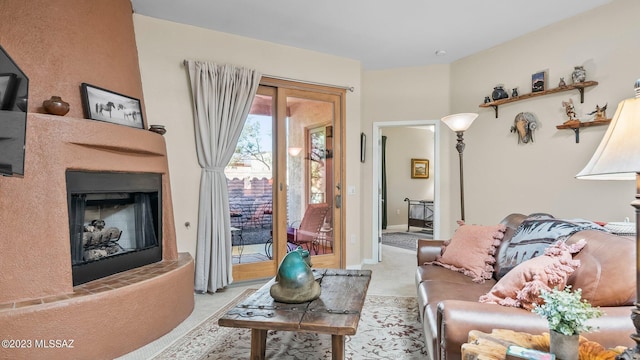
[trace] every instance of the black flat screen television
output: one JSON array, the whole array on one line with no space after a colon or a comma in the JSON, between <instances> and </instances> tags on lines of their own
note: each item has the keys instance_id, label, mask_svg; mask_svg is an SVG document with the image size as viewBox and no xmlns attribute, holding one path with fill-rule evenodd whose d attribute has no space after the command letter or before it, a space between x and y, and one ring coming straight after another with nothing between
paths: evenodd
<instances>
[{"instance_id":1,"label":"black flat screen television","mask_svg":"<svg viewBox=\"0 0 640 360\"><path fill-rule=\"evenodd\" d=\"M7 176L24 176L24 167L28 93L28 78L11 58L0 44L0 175Z\"/></svg>"}]
</instances>

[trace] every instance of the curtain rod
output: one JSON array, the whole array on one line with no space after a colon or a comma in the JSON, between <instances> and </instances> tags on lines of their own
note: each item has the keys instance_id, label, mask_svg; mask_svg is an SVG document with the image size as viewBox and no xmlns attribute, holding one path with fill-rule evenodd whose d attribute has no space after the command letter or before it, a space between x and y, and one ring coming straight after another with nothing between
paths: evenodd
<instances>
[{"instance_id":1,"label":"curtain rod","mask_svg":"<svg viewBox=\"0 0 640 360\"><path fill-rule=\"evenodd\" d=\"M354 92L354 87L352 86L344 86L324 83L301 80L271 75L265 74L262 75L264 76L278 80L290 81L302 83L312 85L324 86L333 87L341 89L344 89L350 92Z\"/></svg>"},{"instance_id":2,"label":"curtain rod","mask_svg":"<svg viewBox=\"0 0 640 360\"><path fill-rule=\"evenodd\" d=\"M355 90L353 86L344 86L324 83L301 80L290 78L265 74L262 75L264 76L278 80L290 81L302 83L312 85L324 86L333 87L337 88L344 89L350 92L354 92ZM183 65L187 67L188 61L187 59L183 60Z\"/></svg>"}]
</instances>

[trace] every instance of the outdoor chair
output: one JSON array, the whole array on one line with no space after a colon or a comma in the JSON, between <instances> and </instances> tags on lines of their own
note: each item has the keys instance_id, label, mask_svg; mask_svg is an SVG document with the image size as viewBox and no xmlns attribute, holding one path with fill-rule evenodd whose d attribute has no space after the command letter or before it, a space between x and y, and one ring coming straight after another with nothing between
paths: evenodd
<instances>
[{"instance_id":1,"label":"outdoor chair","mask_svg":"<svg viewBox=\"0 0 640 360\"><path fill-rule=\"evenodd\" d=\"M304 247L312 253L318 254L319 248L319 239L324 235L321 231L329 209L328 203L320 203L318 204L308 204L303 217L298 227L291 226L288 232L288 241L293 244Z\"/></svg>"}]
</instances>

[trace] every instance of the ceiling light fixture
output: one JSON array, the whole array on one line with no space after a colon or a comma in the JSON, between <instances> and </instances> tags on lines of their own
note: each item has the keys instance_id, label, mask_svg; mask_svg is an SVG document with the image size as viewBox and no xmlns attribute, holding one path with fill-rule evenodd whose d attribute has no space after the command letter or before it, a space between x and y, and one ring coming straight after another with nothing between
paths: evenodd
<instances>
[{"instance_id":1,"label":"ceiling light fixture","mask_svg":"<svg viewBox=\"0 0 640 360\"><path fill-rule=\"evenodd\" d=\"M436 50L435 53L436 56L444 56L448 53L444 50Z\"/></svg>"}]
</instances>

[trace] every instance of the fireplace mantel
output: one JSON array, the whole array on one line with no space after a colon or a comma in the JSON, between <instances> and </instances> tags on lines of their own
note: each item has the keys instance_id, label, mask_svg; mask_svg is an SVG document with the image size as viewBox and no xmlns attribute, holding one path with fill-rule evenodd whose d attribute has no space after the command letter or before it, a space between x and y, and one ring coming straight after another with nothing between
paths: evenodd
<instances>
[{"instance_id":1,"label":"fireplace mantel","mask_svg":"<svg viewBox=\"0 0 640 360\"><path fill-rule=\"evenodd\" d=\"M165 142L163 136L146 130L85 119L28 113L27 126L24 177L0 177L0 254L0 334L6 338L57 338L55 324L64 324L71 317L76 323L76 352L66 354L82 354L82 346L104 349L105 354L93 358L110 358L117 355L111 351L128 352L167 332L185 318L193 310L193 261L189 254L178 255ZM142 172L162 174L162 262L174 264L173 271L96 294L81 295L73 286L69 240L69 226L65 174L67 169L93 171ZM85 311L73 312L86 307L89 301L108 308L114 298L121 304L118 309L109 309L117 317L106 322L94 323L96 314L87 315ZM150 321L147 311L162 314L170 311L169 324L160 324ZM86 327L100 327L103 341L115 343L115 349L94 344L100 339L89 339L96 331ZM160 298L151 301L162 308L145 310L137 308L137 304L148 300L149 293ZM121 332L128 337L139 332L141 338L118 343L116 332ZM121 319L127 326L140 327L137 331L123 331ZM34 330L43 320L51 325L42 329ZM32 322L33 334L21 322ZM20 304L31 304L28 310L20 308ZM122 309L128 307L136 310L132 312ZM0 358L4 353L5 349L0 349ZM138 286L145 291L135 291ZM47 304L43 299L53 300Z\"/></svg>"}]
</instances>

